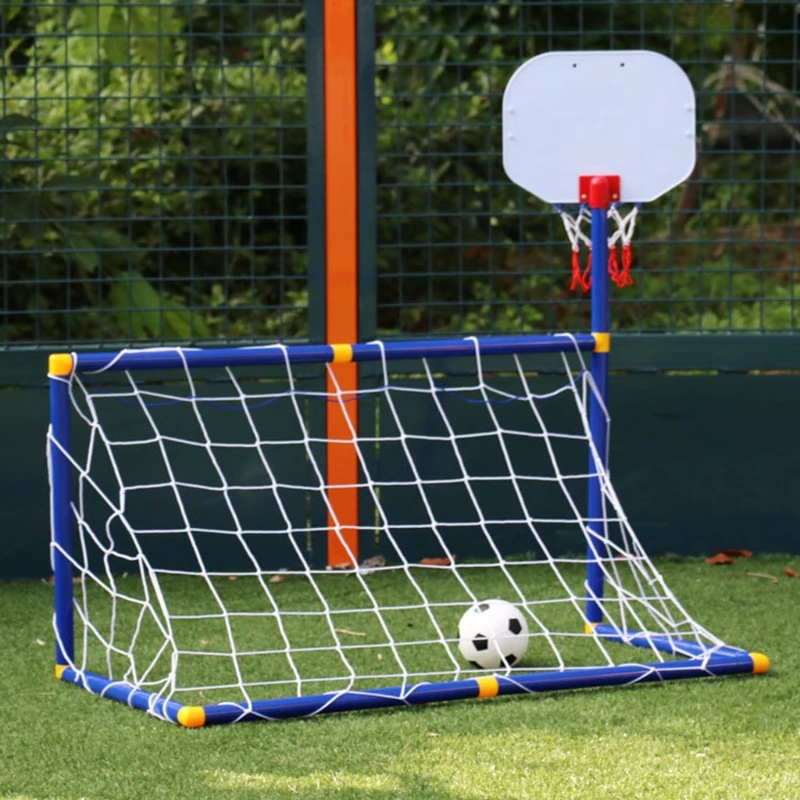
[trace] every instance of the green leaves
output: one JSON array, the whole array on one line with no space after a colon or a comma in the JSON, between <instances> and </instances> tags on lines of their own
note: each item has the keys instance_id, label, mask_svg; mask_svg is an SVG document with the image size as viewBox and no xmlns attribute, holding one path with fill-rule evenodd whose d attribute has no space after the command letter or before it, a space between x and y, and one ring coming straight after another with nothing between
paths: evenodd
<instances>
[{"instance_id":1,"label":"green leaves","mask_svg":"<svg viewBox=\"0 0 800 800\"><path fill-rule=\"evenodd\" d=\"M92 273L96 270L100 263L100 256L96 248L90 239L80 233L72 231L67 231L64 235L64 239L65 249L77 262L85 273Z\"/></svg>"},{"instance_id":2,"label":"green leaves","mask_svg":"<svg viewBox=\"0 0 800 800\"><path fill-rule=\"evenodd\" d=\"M170 37L176 34L180 28L176 21L171 6L165 3L154 3L150 0L132 0L127 5L129 19L131 30L136 35L135 46L143 62L150 67L174 66L175 62L175 55Z\"/></svg>"},{"instance_id":3,"label":"green leaves","mask_svg":"<svg viewBox=\"0 0 800 800\"><path fill-rule=\"evenodd\" d=\"M103 59L115 66L131 65L131 52L136 53L144 65L151 67L174 66L175 55L171 38L179 32L181 26L176 17L173 3L145 0L132 0L128 2L117 2L113 0L91 0L78 5L73 16L73 27L76 33L81 34L71 45L79 61L93 63Z\"/></svg>"},{"instance_id":4,"label":"green leaves","mask_svg":"<svg viewBox=\"0 0 800 800\"><path fill-rule=\"evenodd\" d=\"M101 178L96 175L59 174L50 178L42 184L42 189L71 191L90 190L99 190L105 187Z\"/></svg>"},{"instance_id":5,"label":"green leaves","mask_svg":"<svg viewBox=\"0 0 800 800\"><path fill-rule=\"evenodd\" d=\"M122 65L130 62L130 35L124 14L119 5L105 5L103 9L102 16L103 32L107 35L103 36L103 46L106 57L113 65Z\"/></svg>"},{"instance_id":6,"label":"green leaves","mask_svg":"<svg viewBox=\"0 0 800 800\"><path fill-rule=\"evenodd\" d=\"M2 12L4 17L4 21L6 25L14 20L19 15L23 8L26 0L4 0L2 7Z\"/></svg>"},{"instance_id":7,"label":"green leaves","mask_svg":"<svg viewBox=\"0 0 800 800\"><path fill-rule=\"evenodd\" d=\"M207 327L200 316L174 300L166 300L138 270L131 270L112 284L109 290L108 300L115 309L114 313L122 330L135 339L179 340L186 341L198 338L206 338L210 335Z\"/></svg>"},{"instance_id":8,"label":"green leaves","mask_svg":"<svg viewBox=\"0 0 800 800\"><path fill-rule=\"evenodd\" d=\"M33 129L37 128L39 124L35 118L17 113L13 113L3 116L0 120L0 130L4 132L16 129Z\"/></svg>"}]
</instances>

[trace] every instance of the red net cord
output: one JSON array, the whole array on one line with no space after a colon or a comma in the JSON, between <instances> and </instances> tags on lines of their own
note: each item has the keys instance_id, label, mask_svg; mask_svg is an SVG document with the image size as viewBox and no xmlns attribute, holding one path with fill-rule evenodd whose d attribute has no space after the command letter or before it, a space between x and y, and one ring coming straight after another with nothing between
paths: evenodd
<instances>
[{"instance_id":1,"label":"red net cord","mask_svg":"<svg viewBox=\"0 0 800 800\"><path fill-rule=\"evenodd\" d=\"M616 248L611 248L609 252L608 270L610 278L616 286L622 288L634 285L634 281L630 274L630 270L632 263L632 251L630 245L625 244L622 248L622 267L619 263ZM575 291L579 288L585 291L589 291L592 285L591 274L591 252L588 256L586 269L581 269L579 251L573 251L572 262L572 277L570 290Z\"/></svg>"},{"instance_id":2,"label":"red net cord","mask_svg":"<svg viewBox=\"0 0 800 800\"><path fill-rule=\"evenodd\" d=\"M621 288L633 285L634 281L630 275L630 270L632 262L632 254L630 244L625 244L622 248L622 267L620 268L615 247L611 248L609 254L609 275L616 286Z\"/></svg>"},{"instance_id":3,"label":"red net cord","mask_svg":"<svg viewBox=\"0 0 800 800\"><path fill-rule=\"evenodd\" d=\"M584 291L588 291L591 287L591 253L588 254L587 265L584 271L581 269L580 258L580 252L574 249L572 259L572 279L570 287L570 291L576 291L579 287Z\"/></svg>"},{"instance_id":4,"label":"red net cord","mask_svg":"<svg viewBox=\"0 0 800 800\"><path fill-rule=\"evenodd\" d=\"M622 269L621 276L624 281L623 286L631 286L634 284L634 280L630 275L630 270L633 259L631 244L625 244L622 248Z\"/></svg>"}]
</instances>

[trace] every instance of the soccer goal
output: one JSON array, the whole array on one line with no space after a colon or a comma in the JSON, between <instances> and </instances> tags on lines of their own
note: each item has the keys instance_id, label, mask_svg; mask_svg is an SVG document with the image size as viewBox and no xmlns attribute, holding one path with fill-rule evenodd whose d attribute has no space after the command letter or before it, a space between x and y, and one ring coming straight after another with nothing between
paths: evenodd
<instances>
[{"instance_id":1,"label":"soccer goal","mask_svg":"<svg viewBox=\"0 0 800 800\"><path fill-rule=\"evenodd\" d=\"M187 727L462 699L766 671L768 657L724 643L692 618L666 584L634 532L611 483L608 466L609 279L627 286L633 215L621 215L620 202L645 203L687 177L694 162L694 99L687 77L671 62L653 53L552 53L524 64L509 83L504 102L504 164L511 178L558 208L573 245L575 287L592 291L592 333L210 349L167 348L52 355L49 364L51 419L49 433L57 677ZM604 131L625 136L616 107L591 88L601 80L609 95L644 108L646 119L620 147ZM336 363L357 362L360 384L353 392L337 385ZM553 135L586 104L598 122ZM355 457L357 471L344 482L330 462L343 452ZM608 235L609 219L622 228L623 272L610 253L620 236ZM655 169L639 145L657 140L665 166ZM325 426L332 407L341 416L335 437ZM591 265L581 268L579 247L591 247ZM328 563L332 542L344 563ZM480 614L491 611L493 629L484 628Z\"/></svg>"},{"instance_id":2,"label":"soccer goal","mask_svg":"<svg viewBox=\"0 0 800 800\"><path fill-rule=\"evenodd\" d=\"M88 690L189 726L549 690L762 671L766 658L727 646L695 622L673 596L637 539L615 495L604 464L606 444L595 435L608 413L585 358L603 350L604 337L587 334L431 341L207 350L170 349L51 357L52 424L50 434L58 676ZM315 408L332 402L343 408L353 401L372 411L372 426L345 442L357 452L361 477L356 488L364 500L358 532L380 551L365 564L331 570L317 551L337 517L323 463L325 435L315 435ZM478 670L458 653L458 622L468 607L494 596L512 603L525 615L530 641L522 661L493 671ZM377 366L356 396L327 388L307 370L345 358Z\"/></svg>"}]
</instances>

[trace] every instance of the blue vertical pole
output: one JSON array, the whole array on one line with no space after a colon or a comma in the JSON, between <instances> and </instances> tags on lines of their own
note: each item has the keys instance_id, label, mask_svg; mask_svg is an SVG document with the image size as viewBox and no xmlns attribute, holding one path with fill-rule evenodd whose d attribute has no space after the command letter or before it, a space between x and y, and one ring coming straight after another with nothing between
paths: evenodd
<instances>
[{"instance_id":1,"label":"blue vertical pole","mask_svg":"<svg viewBox=\"0 0 800 800\"><path fill-rule=\"evenodd\" d=\"M605 409L608 401L608 336L610 324L608 265L608 210L610 202L610 190L608 177L592 177L589 190L589 203L591 211L592 267L591 321L593 333L602 345L597 346L591 357L591 372L599 397L591 392L589 403L589 419L591 439L603 465L607 466L608 427ZM605 521L602 489L599 477L590 477L588 491L587 527L590 533L588 547L586 615L590 624L603 622L602 600L604 579L601 562L607 555L605 540L607 529ZM597 474L597 463L590 452L589 475Z\"/></svg>"},{"instance_id":2,"label":"blue vertical pole","mask_svg":"<svg viewBox=\"0 0 800 800\"><path fill-rule=\"evenodd\" d=\"M72 369L72 359L69 355L59 354L50 357L49 372L51 440L50 444L52 553L54 577L55 625L57 633L56 650L56 670L59 677L62 667L74 662L74 626L72 566L67 554L72 554L71 475L70 463L63 452L70 452L70 415L69 376Z\"/></svg>"}]
</instances>

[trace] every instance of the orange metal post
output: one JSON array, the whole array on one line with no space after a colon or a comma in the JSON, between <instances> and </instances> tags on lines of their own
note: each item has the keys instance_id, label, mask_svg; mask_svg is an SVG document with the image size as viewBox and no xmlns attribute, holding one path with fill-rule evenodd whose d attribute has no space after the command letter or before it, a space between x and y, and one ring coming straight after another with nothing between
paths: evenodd
<instances>
[{"instance_id":1,"label":"orange metal post","mask_svg":"<svg viewBox=\"0 0 800 800\"><path fill-rule=\"evenodd\" d=\"M356 0L324 0L325 161L326 183L326 335L328 343L354 343L358 340L357 263L357 179ZM355 565L358 559L358 491L354 486L358 479L358 461L346 415L357 426L357 404L354 399L343 407L334 401L327 404L327 434L329 439L347 441L327 444L327 478L330 488L328 494L333 511L328 520L328 563L332 566L347 563ZM336 379L346 398L354 398L357 387L357 366L351 363L333 364ZM328 377L328 391L333 390L333 381Z\"/></svg>"}]
</instances>

